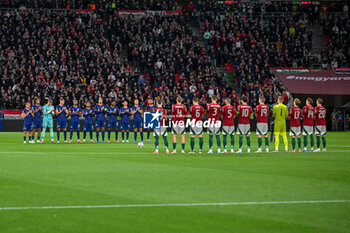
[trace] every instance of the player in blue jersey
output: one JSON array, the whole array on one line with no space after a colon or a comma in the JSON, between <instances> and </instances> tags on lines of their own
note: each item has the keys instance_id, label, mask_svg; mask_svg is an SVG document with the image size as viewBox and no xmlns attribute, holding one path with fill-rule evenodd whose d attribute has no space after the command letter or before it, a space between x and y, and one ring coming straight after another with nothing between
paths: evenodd
<instances>
[{"instance_id":1,"label":"player in blue jersey","mask_svg":"<svg viewBox=\"0 0 350 233\"><path fill-rule=\"evenodd\" d=\"M153 101L154 100L150 99L148 104L145 109L146 112L155 112L155 109L158 107L156 106L155 106ZM151 133L152 129L146 129L147 133L147 142L151 141L150 140L150 131Z\"/></svg>"},{"instance_id":2,"label":"player in blue jersey","mask_svg":"<svg viewBox=\"0 0 350 233\"><path fill-rule=\"evenodd\" d=\"M35 132L37 132L37 143L40 143L41 132L42 128L42 116L43 108L40 104L40 98L35 98L34 104L32 107L32 113L34 114L33 121L32 141L32 143L34 143L35 137Z\"/></svg>"},{"instance_id":3,"label":"player in blue jersey","mask_svg":"<svg viewBox=\"0 0 350 233\"><path fill-rule=\"evenodd\" d=\"M107 112L109 116L108 125L108 142L110 142L111 131L114 130L115 132L115 142L119 142L118 139L118 131L117 129L118 125L118 121L117 117L119 113L119 109L120 108L116 107L116 103L117 102L113 101L111 102L111 106L107 108Z\"/></svg>"},{"instance_id":4,"label":"player in blue jersey","mask_svg":"<svg viewBox=\"0 0 350 233\"><path fill-rule=\"evenodd\" d=\"M143 142L143 127L142 129L143 117L142 119L143 110L141 106L139 106L139 101L136 99L134 102L134 106L132 106L131 111L132 116L133 114L133 119L134 137L134 141L136 144L137 140L137 134L138 130L140 132L141 142Z\"/></svg>"},{"instance_id":5,"label":"player in blue jersey","mask_svg":"<svg viewBox=\"0 0 350 233\"><path fill-rule=\"evenodd\" d=\"M33 123L32 120L33 119L32 110L30 103L26 103L26 107L25 108L22 112L22 116L24 120L24 124L23 128L24 134L24 144L26 144L26 139L27 133L29 138L29 143L34 143L34 139L32 142L31 137Z\"/></svg>"},{"instance_id":6,"label":"player in blue jersey","mask_svg":"<svg viewBox=\"0 0 350 233\"><path fill-rule=\"evenodd\" d=\"M123 103L123 107L120 108L119 113L121 117L121 123L120 128L122 132L122 141L124 144L124 134L126 131L126 142L128 143L129 136L130 122L131 110L128 106L128 102L125 100Z\"/></svg>"},{"instance_id":7,"label":"player in blue jersey","mask_svg":"<svg viewBox=\"0 0 350 233\"><path fill-rule=\"evenodd\" d=\"M91 107L90 101L86 103L86 107L83 111L84 123L84 127L83 142L85 142L86 138L86 134L88 130L90 134L90 142L93 142L93 123L94 111Z\"/></svg>"},{"instance_id":8,"label":"player in blue jersey","mask_svg":"<svg viewBox=\"0 0 350 233\"><path fill-rule=\"evenodd\" d=\"M43 110L43 129L41 137L42 137L42 143L44 143L44 139L46 130L46 128L49 128L50 132L51 140L52 143L54 143L54 139L53 124L53 117L55 113L54 110L54 106L52 106L52 100L50 99L48 99L48 101L46 105L44 105Z\"/></svg>"},{"instance_id":9,"label":"player in blue jersey","mask_svg":"<svg viewBox=\"0 0 350 233\"><path fill-rule=\"evenodd\" d=\"M69 109L69 113L71 117L71 121L70 130L71 128L70 135L70 139L69 143L71 143L72 142L73 132L74 131L78 132L77 133L77 142L80 143L81 143L80 138L80 123L81 109L78 105L78 102L75 98L73 101L73 107L72 105Z\"/></svg>"},{"instance_id":10,"label":"player in blue jersey","mask_svg":"<svg viewBox=\"0 0 350 233\"><path fill-rule=\"evenodd\" d=\"M99 133L101 130L102 134L102 142L106 142L104 141L105 135L105 122L106 120L105 115L107 112L107 108L103 103L103 99L100 97L98 101L98 103L95 107L96 121L96 142L100 141L99 140Z\"/></svg>"},{"instance_id":11,"label":"player in blue jersey","mask_svg":"<svg viewBox=\"0 0 350 233\"><path fill-rule=\"evenodd\" d=\"M65 100L62 98L60 98L60 102L59 105L56 106L57 124L57 143L61 142L60 141L60 133L63 129L64 135L64 142L67 142L67 114L69 113L65 104Z\"/></svg>"}]
</instances>

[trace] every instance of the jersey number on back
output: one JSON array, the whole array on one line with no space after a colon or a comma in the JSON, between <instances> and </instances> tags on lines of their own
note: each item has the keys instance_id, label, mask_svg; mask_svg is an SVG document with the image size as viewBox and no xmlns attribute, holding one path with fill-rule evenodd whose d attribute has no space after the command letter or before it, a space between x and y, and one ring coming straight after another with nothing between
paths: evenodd
<instances>
[{"instance_id":1,"label":"jersey number on back","mask_svg":"<svg viewBox=\"0 0 350 233\"><path fill-rule=\"evenodd\" d=\"M267 116L267 109L265 108L261 110L261 117L266 116Z\"/></svg>"},{"instance_id":2,"label":"jersey number on back","mask_svg":"<svg viewBox=\"0 0 350 233\"><path fill-rule=\"evenodd\" d=\"M196 110L195 114L196 118L199 118L200 116L200 109L199 109L197 110Z\"/></svg>"},{"instance_id":3,"label":"jersey number on back","mask_svg":"<svg viewBox=\"0 0 350 233\"><path fill-rule=\"evenodd\" d=\"M313 118L314 112L313 111L309 111L308 114L308 118Z\"/></svg>"},{"instance_id":4,"label":"jersey number on back","mask_svg":"<svg viewBox=\"0 0 350 233\"><path fill-rule=\"evenodd\" d=\"M242 109L242 117L248 117L249 113L249 109Z\"/></svg>"},{"instance_id":5,"label":"jersey number on back","mask_svg":"<svg viewBox=\"0 0 350 233\"><path fill-rule=\"evenodd\" d=\"M231 118L232 116L232 109L228 109L230 110L227 110L228 116L227 118Z\"/></svg>"},{"instance_id":6,"label":"jersey number on back","mask_svg":"<svg viewBox=\"0 0 350 233\"><path fill-rule=\"evenodd\" d=\"M326 111L322 110L321 110L318 115L318 118L322 119L326 117L325 116Z\"/></svg>"},{"instance_id":7,"label":"jersey number on back","mask_svg":"<svg viewBox=\"0 0 350 233\"><path fill-rule=\"evenodd\" d=\"M214 108L214 114L211 116L216 116L217 114L217 108Z\"/></svg>"},{"instance_id":8,"label":"jersey number on back","mask_svg":"<svg viewBox=\"0 0 350 233\"><path fill-rule=\"evenodd\" d=\"M299 111L295 111L294 114L294 119L299 119L300 116L300 112Z\"/></svg>"}]
</instances>

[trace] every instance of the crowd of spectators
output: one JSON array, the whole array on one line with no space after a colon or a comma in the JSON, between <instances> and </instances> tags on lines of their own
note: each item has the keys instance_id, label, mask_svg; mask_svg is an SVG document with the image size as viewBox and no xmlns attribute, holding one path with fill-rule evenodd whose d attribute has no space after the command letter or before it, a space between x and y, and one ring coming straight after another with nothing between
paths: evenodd
<instances>
[{"instance_id":1,"label":"crowd of spectators","mask_svg":"<svg viewBox=\"0 0 350 233\"><path fill-rule=\"evenodd\" d=\"M252 105L257 105L259 95L264 95L269 103L274 103L278 95L282 94L287 91L284 86L276 80L271 72L270 67L309 67L308 54L311 48L311 34L307 32L305 22L301 16L285 17L271 16L263 20L259 17L243 17L232 14L224 17L217 17L213 11L205 11L199 21L199 25L203 33L203 36L209 56L215 58L217 66L223 66L228 63L233 65L232 71L237 83L240 87L240 94L248 96Z\"/></svg>"},{"instance_id":2,"label":"crowd of spectators","mask_svg":"<svg viewBox=\"0 0 350 233\"><path fill-rule=\"evenodd\" d=\"M320 6L316 4L293 4L285 2L276 2L269 4L242 4L226 5L215 2L206 1L197 5L195 9L198 25L203 33L203 37L209 55L215 59L216 65L221 66L225 65L233 66L232 72L240 89L240 95L248 95L251 105L258 105L258 95L264 95L269 103L274 103L278 95L290 96L284 85L276 79L269 67L277 67L308 68L315 64L310 61L312 46L312 31L307 29L307 24L321 21L327 41L326 49L319 56L318 65L325 69L334 69L338 67L348 67L350 63L350 43L348 8L347 4L330 4L326 6L332 11L343 11L345 14L324 13L320 14ZM265 14L270 11L274 14Z\"/></svg>"},{"instance_id":3,"label":"crowd of spectators","mask_svg":"<svg viewBox=\"0 0 350 233\"><path fill-rule=\"evenodd\" d=\"M204 49L199 45L198 40L191 29L186 23L185 17L181 14L177 16L158 16L152 17L150 16L142 18L140 22L131 22L128 26L127 32L125 35L127 43L128 60L133 64L139 64L140 68L148 79L151 86L154 87L153 96L164 99L167 106L175 102L176 95L182 95L185 102L189 104L194 95L204 102L212 95L216 94L222 97L229 95L230 89L224 85L226 80L220 72L215 70L212 58L206 55Z\"/></svg>"},{"instance_id":4,"label":"crowd of spectators","mask_svg":"<svg viewBox=\"0 0 350 233\"><path fill-rule=\"evenodd\" d=\"M103 20L99 14L80 14L71 12L49 13L45 11L22 11L18 12L13 10L0 15L1 30L0 59L1 68L0 72L1 80L1 108L22 108L27 101L31 102L35 96L54 98L56 104L61 96L70 100L76 98L82 103L86 101L93 101L100 96L107 100L113 96L118 98L131 100L131 96L136 93L141 96L146 91L136 85L140 74L137 68L131 69L129 64L121 59L123 41L121 37L126 30L123 26L127 24L123 18L110 16L110 21Z\"/></svg>"},{"instance_id":5,"label":"crowd of spectators","mask_svg":"<svg viewBox=\"0 0 350 233\"><path fill-rule=\"evenodd\" d=\"M72 11L55 11L16 9L0 12L1 33L0 38L0 76L2 77L0 85L0 108L10 109L23 108L24 104L38 96L43 99L51 96L56 104L61 96L71 101L76 97L81 105L89 101L94 103L100 95L108 104L115 99L119 105L125 99L131 104L135 98L144 103L149 99L163 99L168 109L178 95L182 95L186 104L190 104L192 98L197 95L203 104L208 101L211 95L218 95L220 103L224 97L231 96L238 102L236 96L247 95L250 103L254 108L258 103L258 96L264 95L268 104L275 103L278 95L284 95L287 103L290 95L283 84L274 75L269 67L309 67L312 34L306 30L307 21L318 20L316 16L319 10L317 5L298 5L287 3L259 4L240 4L228 5L220 4L216 1L200 1L183 6L174 1L155 1L117 0L113 6L109 4L91 13L76 13ZM328 38L327 50L320 56L327 59L326 63L333 68L346 65L349 61L349 44L349 18L323 16L321 23ZM172 15L146 15L137 20L132 16L115 15L117 9L181 10L184 14ZM233 67L232 74L239 90L237 94L227 82L222 68L229 64ZM89 7L85 1L51 1L47 0L35 4L69 4L73 8ZM252 17L253 13L275 12L301 12L311 16L305 20L305 14L287 14L283 17L272 14L267 17ZM202 31L203 38L198 38L193 31L193 26ZM199 42L204 39L204 46Z\"/></svg>"},{"instance_id":6,"label":"crowd of spectators","mask_svg":"<svg viewBox=\"0 0 350 233\"><path fill-rule=\"evenodd\" d=\"M350 19L347 14L341 15L328 14L321 19L321 24L325 38L325 47L324 51L320 54L319 61L322 62L322 68L327 69L334 69L342 67L349 67L350 61Z\"/></svg>"},{"instance_id":7,"label":"crowd of spectators","mask_svg":"<svg viewBox=\"0 0 350 233\"><path fill-rule=\"evenodd\" d=\"M119 104L126 99L130 104L136 98L143 102L149 98L164 99L168 108L176 96L180 94L185 97L185 102L189 103L193 96L197 96L205 102L212 94L228 95L232 92L222 83L226 80L222 73L214 71L210 58L205 56L197 41L182 15L158 16L147 16L136 22L133 17L115 17L114 15L84 14L75 13L70 11L52 12L37 10L30 10L17 11L13 10L0 14L1 31L0 60L0 74L2 78L0 86L1 97L0 108L22 108L26 102L32 102L35 97L39 95L42 99L52 97L56 104L61 97L71 101L75 98L82 104L89 101L94 103L100 96L108 103L115 99ZM123 51L127 56L123 58Z\"/></svg>"},{"instance_id":8,"label":"crowd of spectators","mask_svg":"<svg viewBox=\"0 0 350 233\"><path fill-rule=\"evenodd\" d=\"M285 1L273 1L265 3L252 3L246 2L238 4L222 4L226 1L217 1L203 0L197 2L196 7L197 11L205 12L212 11L216 13L239 12L244 14L257 13L264 13L268 12L273 13L283 13L300 12L304 12L310 15L319 10L318 7L315 10L315 5L309 4L291 4L291 2Z\"/></svg>"},{"instance_id":9,"label":"crowd of spectators","mask_svg":"<svg viewBox=\"0 0 350 233\"><path fill-rule=\"evenodd\" d=\"M93 1L83 0L20 0L22 1L14 0L2 0L0 3L0 7L8 8L9 7L15 7L38 8L65 9L90 9L92 4L96 9L101 10L158 10L180 10L182 5L178 2L173 0L164 0L160 1L154 0L145 1L141 0L116 0L112 1L108 0L97 0Z\"/></svg>"}]
</instances>

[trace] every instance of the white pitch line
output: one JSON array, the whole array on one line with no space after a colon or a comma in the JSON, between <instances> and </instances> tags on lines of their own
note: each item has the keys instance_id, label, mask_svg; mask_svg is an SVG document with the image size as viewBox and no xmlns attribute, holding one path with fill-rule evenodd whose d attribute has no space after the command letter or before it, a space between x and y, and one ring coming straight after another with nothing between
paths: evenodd
<instances>
[{"instance_id":1,"label":"white pitch line","mask_svg":"<svg viewBox=\"0 0 350 233\"><path fill-rule=\"evenodd\" d=\"M331 147L350 147L350 145L331 145Z\"/></svg>"},{"instance_id":2,"label":"white pitch line","mask_svg":"<svg viewBox=\"0 0 350 233\"><path fill-rule=\"evenodd\" d=\"M145 153L147 152L131 152L133 153L127 152L82 152L78 151L70 152L54 152L56 151L50 152L51 151L43 152L38 152L18 151L14 151L8 152L0 151L0 154L49 154L47 155L54 154L75 154L79 153L86 154L113 154L113 155L117 154L121 154L121 155L125 154L129 155L130 154L151 154L154 152Z\"/></svg>"},{"instance_id":3,"label":"white pitch line","mask_svg":"<svg viewBox=\"0 0 350 233\"><path fill-rule=\"evenodd\" d=\"M0 207L0 211L9 210L31 210L54 209L89 209L112 208L131 208L154 207L182 207L205 206L227 206L250 205L268 205L291 204L311 204L334 203L350 203L350 200L306 200L302 201L276 201L254 202L235 202L213 203L183 203L161 204L136 204L114 205L91 205L69 206L38 206L16 207Z\"/></svg>"}]
</instances>

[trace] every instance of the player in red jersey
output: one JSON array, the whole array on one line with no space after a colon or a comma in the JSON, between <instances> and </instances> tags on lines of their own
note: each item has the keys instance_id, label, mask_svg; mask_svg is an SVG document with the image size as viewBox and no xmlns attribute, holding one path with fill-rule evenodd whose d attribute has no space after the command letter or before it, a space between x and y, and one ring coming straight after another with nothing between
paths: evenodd
<instances>
[{"instance_id":1,"label":"player in red jersey","mask_svg":"<svg viewBox=\"0 0 350 233\"><path fill-rule=\"evenodd\" d=\"M257 129L256 133L258 136L258 151L255 152L261 153L263 151L261 150L262 144L262 138L264 135L265 139L266 152L269 152L269 148L268 129L268 124L269 108L266 104L265 106L265 98L264 96L260 96L259 99L259 104L256 108L255 111L255 115L257 119Z\"/></svg>"},{"instance_id":2,"label":"player in red jersey","mask_svg":"<svg viewBox=\"0 0 350 233\"><path fill-rule=\"evenodd\" d=\"M247 152L250 153L250 118L252 114L252 110L251 106L247 105L247 97L243 96L241 99L241 105L239 105L237 109L237 113L239 116L239 121L237 133L239 134L239 148L238 153L242 153L243 137L243 135L245 135L247 139L247 145L248 149Z\"/></svg>"},{"instance_id":3,"label":"player in red jersey","mask_svg":"<svg viewBox=\"0 0 350 233\"><path fill-rule=\"evenodd\" d=\"M323 148L324 153L326 150L326 137L325 139L326 131L326 123L325 119L326 115L326 108L321 104L323 104L323 100L322 98L318 98L316 102L317 106L315 109L315 125L316 123L315 131L317 143L317 150L316 148L315 152L320 152L320 146L321 142L320 141L320 137L322 138Z\"/></svg>"},{"instance_id":4,"label":"player in red jersey","mask_svg":"<svg viewBox=\"0 0 350 233\"><path fill-rule=\"evenodd\" d=\"M231 99L227 97L224 101L225 102L225 106L222 109L223 126L222 130L223 136L223 143L224 149L223 153L227 153L227 135L230 135L231 145L231 153L234 153L234 139L235 125L234 121L236 114L236 109L231 104Z\"/></svg>"},{"instance_id":5,"label":"player in red jersey","mask_svg":"<svg viewBox=\"0 0 350 233\"><path fill-rule=\"evenodd\" d=\"M167 130L166 126L167 112L162 106L163 102L162 100L157 100L156 103L157 103L157 107L153 110L157 113L160 113L161 115L161 119L160 126L162 126L158 129L154 129L153 136L154 134L155 142L155 150L154 154L158 154L159 141L159 137L162 136L164 141L164 144L166 149L166 153L168 154L170 153L168 147Z\"/></svg>"},{"instance_id":6,"label":"player in red jersey","mask_svg":"<svg viewBox=\"0 0 350 233\"><path fill-rule=\"evenodd\" d=\"M203 143L203 122L202 120L204 112L204 108L200 105L199 106L199 101L197 97L193 97L193 106L190 108L189 113L191 117L190 138L191 136L191 150L190 154L194 154L195 139L195 135L198 135L199 139L199 153L202 153Z\"/></svg>"},{"instance_id":7,"label":"player in red jersey","mask_svg":"<svg viewBox=\"0 0 350 233\"><path fill-rule=\"evenodd\" d=\"M311 147L310 151L313 152L314 141L313 132L314 120L315 110L313 106L312 107L313 101L313 99L309 97L308 97L306 101L306 105L308 105L304 107L302 111L303 119L303 126L304 144L304 148L303 152L307 152L308 138L306 137L310 136L311 146Z\"/></svg>"},{"instance_id":8,"label":"player in red jersey","mask_svg":"<svg viewBox=\"0 0 350 233\"><path fill-rule=\"evenodd\" d=\"M182 100L182 96L178 96L176 102L177 100L177 104L173 105L172 108L172 112L171 112L173 119L172 118L173 124L172 128L173 140L173 150L172 154L176 154L177 134L180 134L181 136L182 150L182 154L184 154L185 146L185 116L187 112L187 109L185 105L181 104Z\"/></svg>"},{"instance_id":9,"label":"player in red jersey","mask_svg":"<svg viewBox=\"0 0 350 233\"><path fill-rule=\"evenodd\" d=\"M290 128L290 135L292 138L292 147L293 149L289 152L296 152L296 143L295 139L297 136L298 141L298 145L299 149L298 152L301 152L301 137L300 139L301 131L301 125L300 121L301 117L301 111L302 111L299 106L300 106L301 102L300 99L296 98L294 101L294 106L289 110Z\"/></svg>"},{"instance_id":10,"label":"player in red jersey","mask_svg":"<svg viewBox=\"0 0 350 233\"><path fill-rule=\"evenodd\" d=\"M307 152L307 146L308 144L307 137L310 136L310 144L311 146L310 151L313 152L314 150L314 136L313 138L314 130L314 125L315 109L312 105L313 103L313 99L309 97L306 100L306 105L303 109L302 113L303 119L303 126L304 144L304 148L303 152Z\"/></svg>"},{"instance_id":11,"label":"player in red jersey","mask_svg":"<svg viewBox=\"0 0 350 233\"><path fill-rule=\"evenodd\" d=\"M214 95L211 97L212 103L208 104L207 107L209 126L208 125L209 141L209 150L208 154L212 154L213 140L214 133L216 135L217 143L217 153L221 153L220 147L221 145L220 135L221 121L219 121L220 114L221 110L221 106L217 102L217 97Z\"/></svg>"}]
</instances>

